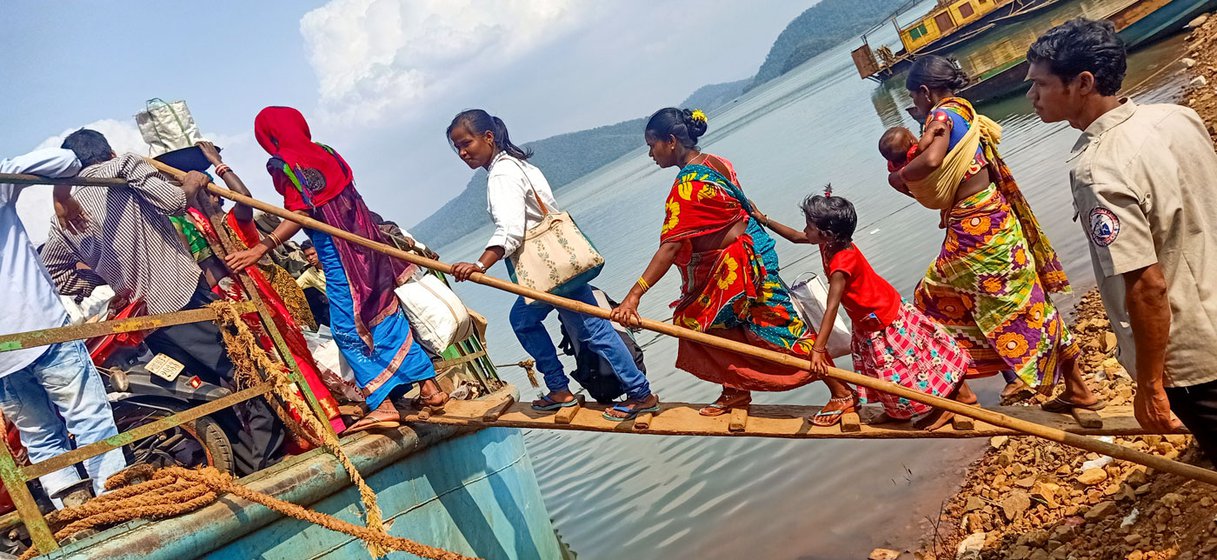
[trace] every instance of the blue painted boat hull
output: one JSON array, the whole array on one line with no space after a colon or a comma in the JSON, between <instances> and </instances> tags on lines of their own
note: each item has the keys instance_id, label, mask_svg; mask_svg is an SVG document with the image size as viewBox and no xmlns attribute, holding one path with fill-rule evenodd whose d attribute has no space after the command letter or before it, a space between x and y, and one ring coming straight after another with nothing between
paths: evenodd
<instances>
[{"instance_id":1,"label":"blue painted boat hull","mask_svg":"<svg viewBox=\"0 0 1217 560\"><path fill-rule=\"evenodd\" d=\"M1120 31L1120 35L1126 42L1129 48L1134 48L1148 42L1156 40L1181 30L1191 20L1201 15L1217 9L1217 0L1175 0Z\"/></svg>"},{"instance_id":2,"label":"blue painted boat hull","mask_svg":"<svg viewBox=\"0 0 1217 560\"><path fill-rule=\"evenodd\" d=\"M469 432L431 424L382 435L363 434L344 441L344 446L375 492L392 534L469 556L491 559L555 559L563 557L519 430L496 428ZM118 526L39 558L137 560L182 560L193 557L214 560L249 560L365 559L370 557L361 541L230 497L190 514L155 522L139 521ZM361 523L358 494L332 457L316 451L292 459L241 481L251 488L357 524ZM409 554L395 553L390 558L415 558Z\"/></svg>"}]
</instances>

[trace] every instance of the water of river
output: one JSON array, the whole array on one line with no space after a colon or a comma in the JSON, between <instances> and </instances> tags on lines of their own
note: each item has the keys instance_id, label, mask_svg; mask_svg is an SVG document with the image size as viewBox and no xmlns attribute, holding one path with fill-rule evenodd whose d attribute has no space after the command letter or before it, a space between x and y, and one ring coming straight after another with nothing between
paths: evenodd
<instances>
[{"instance_id":1,"label":"water of river","mask_svg":"<svg viewBox=\"0 0 1217 560\"><path fill-rule=\"evenodd\" d=\"M560 535L583 558L823 559L864 558L874 546L911 546L956 486L961 471L986 442L935 440L924 441L774 440L755 438L695 438L537 431L526 437L549 512ZM835 193L853 200L859 212L857 243L878 271L907 297L939 249L942 238L935 215L887 187L885 166L875 147L885 127L901 124L917 130L901 109L911 104L899 84L881 86L858 78L848 55L853 43L839 46L710 115L710 128L702 147L734 162L746 192L771 217L789 224L801 224L797 202L831 182ZM561 190L557 197L607 258L608 267L595 283L618 298L631 286L656 248L665 199L675 171L657 169L646 155L640 129L638 150ZM1064 125L1041 124L1022 97L980 108L1006 128L1002 150L1080 292L1094 284L1084 240L1073 218L1065 161L1078 133ZM1183 84L1173 63L1183 53L1183 39L1175 37L1133 55L1126 85L1141 102L1172 100ZM661 338L647 348L646 358L653 389L668 401L708 402L718 395L717 387L673 368L675 341ZM497 364L525 358L506 321L512 297L483 287L463 285L457 288L466 303L490 319L489 349ZM778 241L784 277L789 283L802 273L820 270L816 249ZM640 310L656 320L670 317L668 305L678 294L678 275L673 271L650 291ZM475 259L490 231L486 228L439 249L446 261ZM828 395L820 383L787 393L755 395L758 403L823 403ZM504 367L500 373L529 399L533 395L520 369ZM986 402L995 399L993 382L982 385ZM640 342L650 342L654 336L643 332ZM503 268L490 273L506 277Z\"/></svg>"}]
</instances>

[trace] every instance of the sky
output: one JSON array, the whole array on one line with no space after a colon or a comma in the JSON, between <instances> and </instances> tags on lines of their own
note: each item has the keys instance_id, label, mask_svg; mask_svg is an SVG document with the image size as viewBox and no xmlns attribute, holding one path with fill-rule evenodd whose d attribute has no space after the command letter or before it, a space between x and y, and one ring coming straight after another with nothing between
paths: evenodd
<instances>
[{"instance_id":1,"label":"sky","mask_svg":"<svg viewBox=\"0 0 1217 560\"><path fill-rule=\"evenodd\" d=\"M6 0L0 6L0 19L9 23L0 38L0 124L0 157L10 157L37 147L55 146L70 131L86 126L106 134L116 151L148 152L133 121L148 99L185 100L202 133L224 149L223 156L258 198L279 203L263 167L267 156L253 139L252 119L264 105L291 105L307 116L314 139L335 147L351 163L361 193L373 208L402 225L417 223L462 191L472 173L450 150L443 133L453 115L466 108L482 107L506 121L514 141L524 142L648 115L658 108L679 103L700 86L753 76L781 29L817 0L497 0L444 0L216 1L204 3L133 1L113 2ZM50 211L48 188L40 187L24 193L18 206L34 240L44 238Z\"/></svg>"}]
</instances>

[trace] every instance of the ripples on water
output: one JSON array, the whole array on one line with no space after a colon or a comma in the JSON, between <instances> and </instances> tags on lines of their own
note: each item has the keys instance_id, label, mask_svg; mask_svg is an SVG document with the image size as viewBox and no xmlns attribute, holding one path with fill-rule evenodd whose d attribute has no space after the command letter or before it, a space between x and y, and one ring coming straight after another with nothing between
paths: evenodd
<instances>
[{"instance_id":1,"label":"ripples on water","mask_svg":"<svg viewBox=\"0 0 1217 560\"><path fill-rule=\"evenodd\" d=\"M525 434L547 507L561 536L581 558L864 558L873 547L914 545L925 523L954 489L962 469L985 443L971 440L880 441L701 438L535 431ZM746 192L773 218L801 228L797 202L832 181L836 195L851 199L859 211L857 242L877 270L907 297L940 247L936 213L915 206L886 186L886 168L875 147L883 129L897 123L916 129L901 110L910 104L901 87L880 86L858 79L849 58L849 44L836 48L712 115L703 147L734 161ZM607 257L608 268L595 283L620 298L641 272L656 247L663 205L675 171L658 169L647 159L639 130L640 149L560 192L558 198ZM1083 237L1073 221L1065 161L1078 133L1066 126L1041 124L1021 98L980 109L1005 125L1003 151L1080 292L1094 284ZM1178 37L1133 55L1128 85L1142 102L1172 100L1182 82L1171 65L1183 50ZM654 390L668 401L708 402L717 396L718 388L672 368L676 343L662 338L647 348L646 361ZM511 297L476 285L458 287L465 302L491 319L489 348L497 364L526 358L507 325ZM778 241L784 276L789 282L800 273L819 270L817 250ZM653 319L671 316L666 305L678 295L678 275L674 270L651 290L640 311ZM755 395L757 403L823 403L828 395L821 383L786 393ZM490 231L484 229L441 250L449 261L475 259ZM518 368L500 371L528 399L533 391ZM981 385L982 396L991 403L996 388L993 380ZM651 342L653 335L641 333L640 342ZM506 277L498 266L490 273Z\"/></svg>"}]
</instances>

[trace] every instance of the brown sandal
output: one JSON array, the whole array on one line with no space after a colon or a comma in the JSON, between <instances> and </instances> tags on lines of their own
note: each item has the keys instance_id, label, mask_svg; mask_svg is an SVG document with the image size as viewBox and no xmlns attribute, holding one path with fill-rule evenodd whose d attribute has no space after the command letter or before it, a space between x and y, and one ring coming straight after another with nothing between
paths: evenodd
<instances>
[{"instance_id":1,"label":"brown sandal","mask_svg":"<svg viewBox=\"0 0 1217 560\"><path fill-rule=\"evenodd\" d=\"M371 411L353 425L347 428L342 435L363 431L367 431L388 429L392 429L402 426L400 414L390 401L386 399L377 409Z\"/></svg>"},{"instance_id":2,"label":"brown sandal","mask_svg":"<svg viewBox=\"0 0 1217 560\"><path fill-rule=\"evenodd\" d=\"M747 409L750 405L752 400L750 391L736 391L725 389L721 395L712 403L702 408L698 411L701 416L710 417L715 417L727 414L734 408L742 408Z\"/></svg>"}]
</instances>

